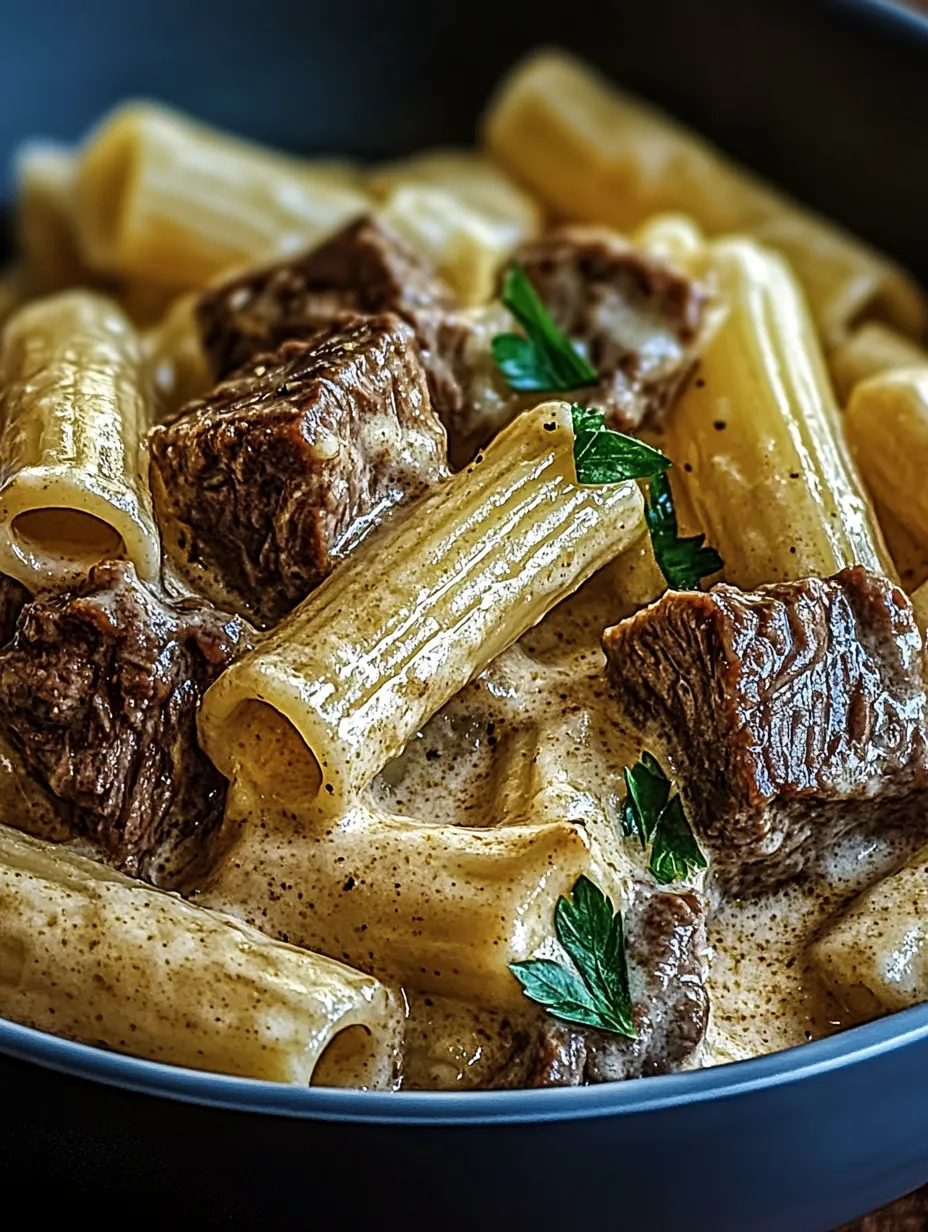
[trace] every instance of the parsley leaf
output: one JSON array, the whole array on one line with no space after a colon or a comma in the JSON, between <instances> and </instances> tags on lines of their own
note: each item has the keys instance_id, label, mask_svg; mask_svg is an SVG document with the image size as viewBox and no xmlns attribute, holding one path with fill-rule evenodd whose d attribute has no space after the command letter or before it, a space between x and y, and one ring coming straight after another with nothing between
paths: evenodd
<instances>
[{"instance_id":1,"label":"parsley leaf","mask_svg":"<svg viewBox=\"0 0 928 1232\"><path fill-rule=\"evenodd\" d=\"M708 863L700 849L685 814L680 796L676 794L670 800L659 816L653 835L650 863L650 871L660 885L685 878L689 870L705 869Z\"/></svg>"},{"instance_id":2,"label":"parsley leaf","mask_svg":"<svg viewBox=\"0 0 928 1232\"><path fill-rule=\"evenodd\" d=\"M510 969L522 985L524 994L530 999L542 1005L555 1017L583 1025L602 1028L602 1021L599 1015L595 999L578 976L567 967L553 960L537 959L523 962L511 963Z\"/></svg>"},{"instance_id":3,"label":"parsley leaf","mask_svg":"<svg viewBox=\"0 0 928 1232\"><path fill-rule=\"evenodd\" d=\"M522 985L525 996L543 1006L556 1018L630 1038L635 1036L628 979L622 918L605 894L586 877L582 875L573 886L571 899L560 896L555 912L555 930L558 940L575 964L578 974L563 964L548 959L538 959L510 964L510 969Z\"/></svg>"},{"instance_id":4,"label":"parsley leaf","mask_svg":"<svg viewBox=\"0 0 928 1232\"><path fill-rule=\"evenodd\" d=\"M571 409L574 434L574 457L578 484L607 484L660 475L673 464L662 453L645 442L606 427L604 414L599 411L582 407L575 403Z\"/></svg>"},{"instance_id":5,"label":"parsley leaf","mask_svg":"<svg viewBox=\"0 0 928 1232\"><path fill-rule=\"evenodd\" d=\"M707 868L707 861L698 845L687 818L679 794L670 795L671 784L654 755L645 751L636 765L624 769L627 792L622 815L622 829L626 836L637 836L643 848L651 841L649 868L659 885L685 879L690 870Z\"/></svg>"},{"instance_id":6,"label":"parsley leaf","mask_svg":"<svg viewBox=\"0 0 928 1232\"><path fill-rule=\"evenodd\" d=\"M698 589L701 579L719 571L724 565L717 550L704 546L705 534L682 538L678 537L678 524L670 486L664 473L652 477L645 507L645 517L657 563L669 587L678 590Z\"/></svg>"},{"instance_id":7,"label":"parsley leaf","mask_svg":"<svg viewBox=\"0 0 928 1232\"><path fill-rule=\"evenodd\" d=\"M670 794L670 783L656 759L650 753L645 751L636 765L623 768L627 792L622 817L622 828L626 836L637 835L643 848L650 841L659 817L666 805Z\"/></svg>"},{"instance_id":8,"label":"parsley leaf","mask_svg":"<svg viewBox=\"0 0 928 1232\"><path fill-rule=\"evenodd\" d=\"M519 391L571 390L598 381L598 372L553 322L531 282L520 265L511 265L506 274L501 300L525 331L525 336L509 333L500 334L493 338L491 346L494 359L510 387Z\"/></svg>"}]
</instances>

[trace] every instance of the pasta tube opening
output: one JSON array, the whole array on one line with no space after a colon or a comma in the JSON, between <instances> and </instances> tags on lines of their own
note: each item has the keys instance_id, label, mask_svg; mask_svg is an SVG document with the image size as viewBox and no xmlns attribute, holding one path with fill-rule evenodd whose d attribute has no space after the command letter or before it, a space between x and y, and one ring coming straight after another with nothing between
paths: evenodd
<instances>
[{"instance_id":1,"label":"pasta tube opening","mask_svg":"<svg viewBox=\"0 0 928 1232\"><path fill-rule=\"evenodd\" d=\"M323 778L320 762L295 725L282 713L264 701L252 699L239 702L227 717L225 731L229 760L234 778L246 767L252 783L264 795L291 802L297 805L314 800L320 792Z\"/></svg>"},{"instance_id":2,"label":"pasta tube opening","mask_svg":"<svg viewBox=\"0 0 928 1232\"><path fill-rule=\"evenodd\" d=\"M635 482L589 487L576 484L571 413L567 403L546 403L519 417L465 470L443 482L372 535L251 653L229 668L206 693L200 718L202 745L219 769L232 779L244 763L263 781L265 752L241 704L263 701L293 723L322 772L317 804L335 815L402 749L415 731L470 679L588 577L643 533L642 498ZM283 767L273 781L278 798L293 785L292 775ZM245 734L250 747L231 747Z\"/></svg>"},{"instance_id":3,"label":"pasta tube opening","mask_svg":"<svg viewBox=\"0 0 928 1232\"><path fill-rule=\"evenodd\" d=\"M34 573L85 572L105 559L119 558L125 554L125 544L117 531L96 515L62 507L33 508L16 515L10 525L11 550L18 556L27 570Z\"/></svg>"},{"instance_id":4,"label":"pasta tube opening","mask_svg":"<svg viewBox=\"0 0 928 1232\"><path fill-rule=\"evenodd\" d=\"M7 325L0 350L0 399L3 413L0 434L0 568L33 591L70 584L106 557L123 556L132 561L140 578L149 582L159 575L160 542L151 507L143 439L151 418L141 341L124 315L110 300L89 292L73 291L43 299L21 309Z\"/></svg>"},{"instance_id":5,"label":"pasta tube opening","mask_svg":"<svg viewBox=\"0 0 928 1232\"><path fill-rule=\"evenodd\" d=\"M312 1086L345 1087L363 1087L371 1089L384 1089L390 1086L390 1067L386 1066L382 1048L375 1036L367 1026L359 1024L347 1027L337 1032L323 1050L313 1070L311 1081Z\"/></svg>"},{"instance_id":6,"label":"pasta tube opening","mask_svg":"<svg viewBox=\"0 0 928 1232\"><path fill-rule=\"evenodd\" d=\"M379 981L333 960L274 941L252 927L126 877L70 851L0 826L0 1014L30 1026L162 1062L247 1077L309 1086L320 1060L326 1058L319 1080L336 1085L390 1087L403 1025L395 999Z\"/></svg>"},{"instance_id":7,"label":"pasta tube opening","mask_svg":"<svg viewBox=\"0 0 928 1232\"><path fill-rule=\"evenodd\" d=\"M252 145L206 127L168 109L148 104L129 104L109 115L89 136L79 154L76 176L77 232L83 254L93 269L179 288L202 286L222 270L312 245L368 209L369 197L341 173Z\"/></svg>"}]
</instances>

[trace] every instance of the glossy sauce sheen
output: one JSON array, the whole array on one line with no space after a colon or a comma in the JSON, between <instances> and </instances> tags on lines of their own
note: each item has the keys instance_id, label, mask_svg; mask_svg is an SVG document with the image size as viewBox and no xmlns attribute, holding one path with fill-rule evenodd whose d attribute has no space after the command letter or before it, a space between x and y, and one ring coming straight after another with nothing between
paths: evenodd
<instances>
[{"instance_id":1,"label":"glossy sauce sheen","mask_svg":"<svg viewBox=\"0 0 928 1232\"><path fill-rule=\"evenodd\" d=\"M642 739L623 726L603 673L601 631L664 589L647 549L638 545L595 576L450 701L374 781L366 804L333 827L307 809L285 815L242 780L231 799L230 848L201 902L234 912L270 933L357 965L397 987L387 920L363 920L364 906L390 900L376 880L395 876L395 936L417 931L414 900L430 902L430 930L452 927L457 912L473 912L472 952L500 945L511 923L488 912L488 903L506 900L507 883L467 888L445 864L418 866L389 832L398 823L421 844L424 831L450 826L485 832L501 825L576 822L592 844L602 880L621 898L623 886L643 868L638 843L622 837L617 818L624 791L621 768L639 757ZM816 931L855 893L909 854L904 843L889 836L878 841L849 838L808 880L748 902L728 901L710 918L708 964L713 1024L694 1064L712 1064L798 1044L850 1025L849 1017L820 986L803 955ZM512 987L512 1001L489 1009L480 1005L480 976L468 997L443 995L444 970L421 971L403 988L409 1015L403 1086L428 1089L472 1089L491 1084L541 1021L541 1013ZM303 827L315 830L321 841L301 860ZM553 936L534 952L557 958ZM290 735L267 730L264 739L287 741ZM546 918L553 934L553 896ZM512 979L496 970L489 980ZM493 937L494 918L504 921Z\"/></svg>"}]
</instances>

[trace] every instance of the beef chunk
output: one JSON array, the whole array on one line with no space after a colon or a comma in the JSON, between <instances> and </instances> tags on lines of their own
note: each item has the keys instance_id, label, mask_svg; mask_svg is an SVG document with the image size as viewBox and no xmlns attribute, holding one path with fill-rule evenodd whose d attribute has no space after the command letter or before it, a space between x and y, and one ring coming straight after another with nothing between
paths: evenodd
<instances>
[{"instance_id":1,"label":"beef chunk","mask_svg":"<svg viewBox=\"0 0 928 1232\"><path fill-rule=\"evenodd\" d=\"M908 600L892 583L857 566L826 580L814 578L762 587L750 594L719 584L709 592L669 592L648 608L605 632L608 674L630 719L665 742L693 825L710 843L713 872L725 889L742 893L777 884L798 873L814 854L826 850L840 833L886 815L888 802L917 803L926 778L925 696L921 675L921 641Z\"/></svg>"},{"instance_id":2,"label":"beef chunk","mask_svg":"<svg viewBox=\"0 0 928 1232\"><path fill-rule=\"evenodd\" d=\"M168 549L182 564L192 583L218 602L237 607L261 624L274 624L302 600L392 507L419 494L432 482L447 473L445 432L433 413L412 329L394 315L371 317L343 315L309 342L286 341L273 353L258 356L204 398L188 404L173 422L153 429L150 439L153 490Z\"/></svg>"},{"instance_id":3,"label":"beef chunk","mask_svg":"<svg viewBox=\"0 0 928 1232\"><path fill-rule=\"evenodd\" d=\"M0 646L7 644L14 634L21 611L31 597L29 591L20 583L8 575L0 574Z\"/></svg>"},{"instance_id":4,"label":"beef chunk","mask_svg":"<svg viewBox=\"0 0 928 1232\"><path fill-rule=\"evenodd\" d=\"M603 410L611 426L624 432L659 422L695 362L693 348L703 322L706 294L700 284L670 266L638 250L613 231L595 226L564 226L522 246L512 257L525 271L559 329L581 345L602 379L597 386L577 397L584 404Z\"/></svg>"},{"instance_id":5,"label":"beef chunk","mask_svg":"<svg viewBox=\"0 0 928 1232\"><path fill-rule=\"evenodd\" d=\"M197 745L196 714L201 695L242 645L244 634L239 622L196 600L167 605L139 583L130 564L122 562L97 565L84 585L70 593L38 598L24 608L14 639L0 652L0 728L20 752L29 771L56 797L76 833L92 840L118 869L158 881L163 848L188 840L205 841L221 820L226 783Z\"/></svg>"},{"instance_id":6,"label":"beef chunk","mask_svg":"<svg viewBox=\"0 0 928 1232\"><path fill-rule=\"evenodd\" d=\"M406 242L372 216L355 221L318 248L295 259L233 279L201 296L196 311L202 340L217 379L224 378L260 353L274 350L286 340L311 338L344 310L365 314L396 313L414 330L427 376L434 408L446 424L459 410L464 396L448 353L458 351L462 327L453 320L459 305L454 294Z\"/></svg>"},{"instance_id":7,"label":"beef chunk","mask_svg":"<svg viewBox=\"0 0 928 1232\"><path fill-rule=\"evenodd\" d=\"M704 1038L708 1023L709 1001L703 978L706 941L704 905L695 894L652 891L641 885L626 916L627 948L636 1038L632 1040L548 1019L531 1059L525 1086L566 1086L608 1082L675 1071L691 1059Z\"/></svg>"}]
</instances>

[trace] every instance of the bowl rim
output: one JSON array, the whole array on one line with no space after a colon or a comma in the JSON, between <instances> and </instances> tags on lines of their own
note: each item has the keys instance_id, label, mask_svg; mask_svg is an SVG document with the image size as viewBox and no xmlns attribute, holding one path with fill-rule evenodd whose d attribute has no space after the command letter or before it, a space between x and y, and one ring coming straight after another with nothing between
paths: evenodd
<instances>
[{"instance_id":1,"label":"bowl rim","mask_svg":"<svg viewBox=\"0 0 928 1232\"><path fill-rule=\"evenodd\" d=\"M457 1125L533 1123L622 1116L745 1095L841 1071L928 1039L928 1003L924 1003L814 1041L758 1057L695 1070L586 1087L529 1090L424 1092L373 1092L337 1088L303 1087L200 1071L113 1052L0 1019L0 1053L51 1070L135 1093L226 1110L302 1119L372 1124Z\"/></svg>"}]
</instances>

